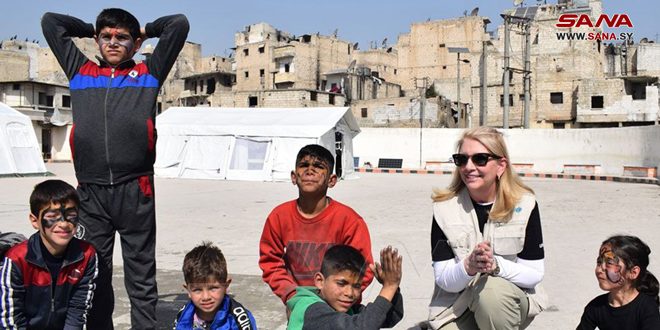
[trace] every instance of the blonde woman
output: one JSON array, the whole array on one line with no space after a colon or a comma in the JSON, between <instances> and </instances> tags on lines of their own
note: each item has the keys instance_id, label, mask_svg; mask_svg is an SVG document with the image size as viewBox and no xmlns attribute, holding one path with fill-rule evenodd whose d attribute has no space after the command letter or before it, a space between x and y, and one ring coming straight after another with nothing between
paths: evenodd
<instances>
[{"instance_id":1,"label":"blonde woman","mask_svg":"<svg viewBox=\"0 0 660 330\"><path fill-rule=\"evenodd\" d=\"M479 127L465 130L457 144L457 153L452 156L456 167L452 182L446 190L434 190L434 215L431 238L435 283L434 293L430 306L429 325L434 329L524 329L544 307L546 299L539 286L544 276L544 254L540 216L533 190L524 184L512 170L507 149L502 134L493 128Z\"/></svg>"}]
</instances>

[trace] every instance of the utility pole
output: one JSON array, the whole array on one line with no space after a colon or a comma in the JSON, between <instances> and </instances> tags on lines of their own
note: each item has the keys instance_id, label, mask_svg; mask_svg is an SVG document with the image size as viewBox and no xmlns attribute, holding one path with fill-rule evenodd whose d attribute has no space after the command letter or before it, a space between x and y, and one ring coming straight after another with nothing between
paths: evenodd
<instances>
[{"instance_id":1,"label":"utility pole","mask_svg":"<svg viewBox=\"0 0 660 330\"><path fill-rule=\"evenodd\" d=\"M424 113L426 100L426 90L428 89L429 77L425 77L423 78L414 78L414 82L415 86L419 91L420 109L419 117L420 122L419 143L419 168L423 170L423 157L422 159L423 141ZM422 80L422 86L418 86L418 80Z\"/></svg>"},{"instance_id":2,"label":"utility pole","mask_svg":"<svg viewBox=\"0 0 660 330\"><path fill-rule=\"evenodd\" d=\"M424 130L424 108L426 105L426 91L428 88L429 77L420 78L422 81L422 85L419 91L419 168L422 169L424 168L424 162L422 158L423 143L422 142L422 133ZM417 83L417 78L415 78L415 86Z\"/></svg>"},{"instance_id":3,"label":"utility pole","mask_svg":"<svg viewBox=\"0 0 660 330\"><path fill-rule=\"evenodd\" d=\"M481 65L482 69L481 76L481 87L480 110L480 115L479 126L487 126L487 111L488 113L487 104L488 95L487 72L487 49L489 40L484 40L482 43L482 58ZM484 34L487 34L487 23L484 23Z\"/></svg>"},{"instance_id":4,"label":"utility pole","mask_svg":"<svg viewBox=\"0 0 660 330\"><path fill-rule=\"evenodd\" d=\"M510 47L510 17L503 14L505 25L504 54L503 89L503 128L508 130L509 126L509 102L510 66L510 55L509 51Z\"/></svg>"},{"instance_id":5,"label":"utility pole","mask_svg":"<svg viewBox=\"0 0 660 330\"><path fill-rule=\"evenodd\" d=\"M470 63L470 61L466 59L461 60L460 55L462 53L469 53L469 49L464 47L449 47L448 50L449 53L457 53L457 99L456 101L459 118L459 126L461 126L460 122L462 118L467 117L463 110L461 106L460 97L460 65L463 61L463 63ZM468 119L463 126L468 126Z\"/></svg>"},{"instance_id":6,"label":"utility pole","mask_svg":"<svg viewBox=\"0 0 660 330\"><path fill-rule=\"evenodd\" d=\"M528 21L524 25L525 48L524 63L524 104L523 123L523 127L526 129L530 128L530 83L531 77L530 66L531 68L530 59L531 46L530 43L530 25Z\"/></svg>"}]
</instances>

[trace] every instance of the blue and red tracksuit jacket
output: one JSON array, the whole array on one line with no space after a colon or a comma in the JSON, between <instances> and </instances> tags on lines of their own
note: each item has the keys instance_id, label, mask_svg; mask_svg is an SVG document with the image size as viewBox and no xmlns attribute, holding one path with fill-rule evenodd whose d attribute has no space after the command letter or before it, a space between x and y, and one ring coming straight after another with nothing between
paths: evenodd
<instances>
[{"instance_id":1,"label":"blue and red tracksuit jacket","mask_svg":"<svg viewBox=\"0 0 660 330\"><path fill-rule=\"evenodd\" d=\"M97 276L97 258L95 250L91 244L74 238L69 243L56 283L52 283L52 278L41 251L39 233L35 233L28 240L14 246L6 252L0 275L0 329L81 329L86 321L86 315L91 305L94 287L94 281Z\"/></svg>"},{"instance_id":2,"label":"blue and red tracksuit jacket","mask_svg":"<svg viewBox=\"0 0 660 330\"><path fill-rule=\"evenodd\" d=\"M79 183L110 185L121 183L141 176L153 174L156 137L155 124L158 92L185 43L189 29L188 21L184 15L165 16L145 25L146 36L150 38L159 38L157 46L150 57L140 64L130 59L114 67L99 59L100 64L90 61L76 46L71 38L92 38L95 34L94 26L71 16L53 13L45 13L41 22L44 35L53 53L69 79L73 114L73 127L70 134L70 144L76 175Z\"/></svg>"}]
</instances>

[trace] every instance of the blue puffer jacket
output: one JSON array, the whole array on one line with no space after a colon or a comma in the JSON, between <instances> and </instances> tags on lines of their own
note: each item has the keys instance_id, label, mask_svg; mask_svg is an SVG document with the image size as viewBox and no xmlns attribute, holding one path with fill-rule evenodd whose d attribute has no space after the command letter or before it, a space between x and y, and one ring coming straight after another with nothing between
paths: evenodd
<instances>
[{"instance_id":1,"label":"blue puffer jacket","mask_svg":"<svg viewBox=\"0 0 660 330\"><path fill-rule=\"evenodd\" d=\"M222 303L211 325L211 330L257 330L256 323L251 313L239 303L232 299L226 294ZM193 302L188 302L178 313L174 326L174 330L193 330L193 324L195 309Z\"/></svg>"}]
</instances>

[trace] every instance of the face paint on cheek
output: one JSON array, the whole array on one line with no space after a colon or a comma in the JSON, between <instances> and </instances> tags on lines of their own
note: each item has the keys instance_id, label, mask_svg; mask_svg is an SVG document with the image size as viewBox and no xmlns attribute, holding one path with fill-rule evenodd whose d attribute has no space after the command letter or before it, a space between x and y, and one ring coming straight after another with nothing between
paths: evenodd
<instances>
[{"instance_id":1,"label":"face paint on cheek","mask_svg":"<svg viewBox=\"0 0 660 330\"><path fill-rule=\"evenodd\" d=\"M621 276L619 272L617 271L613 271L609 269L606 270L606 275L609 281L614 283L618 283L621 279Z\"/></svg>"},{"instance_id":2,"label":"face paint on cheek","mask_svg":"<svg viewBox=\"0 0 660 330\"><path fill-rule=\"evenodd\" d=\"M622 280L621 271L621 267L619 264L619 258L609 249L605 248L601 248L601 253L599 259L600 264L604 269L608 280L613 283L618 283Z\"/></svg>"},{"instance_id":3,"label":"face paint on cheek","mask_svg":"<svg viewBox=\"0 0 660 330\"><path fill-rule=\"evenodd\" d=\"M58 220L53 220L41 219L41 224L43 229L49 229L54 226L57 221Z\"/></svg>"},{"instance_id":4,"label":"face paint on cheek","mask_svg":"<svg viewBox=\"0 0 660 330\"><path fill-rule=\"evenodd\" d=\"M116 46L120 46L126 48L127 52L131 53L134 47L134 43L132 37L127 36L126 34L118 33L116 29L112 29L108 34L104 34L102 37L98 38L98 43L100 47L107 46L105 47Z\"/></svg>"}]
</instances>

